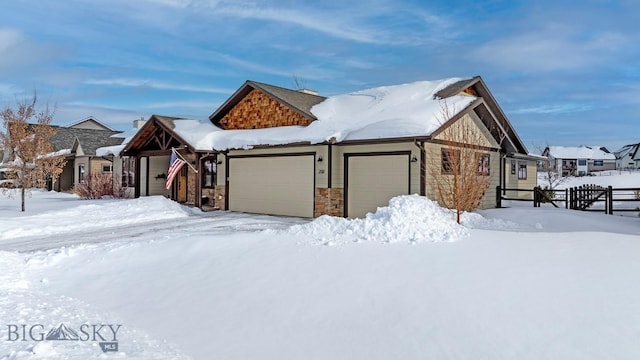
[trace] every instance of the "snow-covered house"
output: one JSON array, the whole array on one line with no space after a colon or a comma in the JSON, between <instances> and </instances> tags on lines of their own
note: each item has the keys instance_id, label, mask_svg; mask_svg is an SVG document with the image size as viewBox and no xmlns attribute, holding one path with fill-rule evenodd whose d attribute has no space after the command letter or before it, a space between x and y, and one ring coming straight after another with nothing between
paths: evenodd
<instances>
[{"instance_id":1,"label":"snow-covered house","mask_svg":"<svg viewBox=\"0 0 640 360\"><path fill-rule=\"evenodd\" d=\"M96 148L122 143L122 139L117 137L120 132L111 129L94 118L90 117L67 126L50 125L56 132L50 139L54 151L53 155L65 157L66 163L60 176L53 181L49 181L47 186L50 190L67 191L83 181L85 177L93 173L112 173L113 168L111 156L100 156L96 154ZM1 164L9 160L9 152L4 153ZM34 123L29 126L40 126Z\"/></svg>"},{"instance_id":2,"label":"snow-covered house","mask_svg":"<svg viewBox=\"0 0 640 360\"><path fill-rule=\"evenodd\" d=\"M55 135L50 140L55 151L60 154L65 155L67 162L60 176L54 183L50 184L49 188L58 191L65 191L69 190L78 184L84 181L85 177L97 173L104 173L111 174L113 171L112 157L97 155L96 150L100 147L114 145L122 142L119 131L88 128L82 127L69 127L53 126L56 131Z\"/></svg>"},{"instance_id":3,"label":"snow-covered house","mask_svg":"<svg viewBox=\"0 0 640 360\"><path fill-rule=\"evenodd\" d=\"M583 146L576 147L554 146L547 146L541 156L549 158L549 166L554 169L563 176L583 176L593 172L608 170L614 170L616 167L616 157L606 147L600 146Z\"/></svg>"},{"instance_id":4,"label":"snow-covered house","mask_svg":"<svg viewBox=\"0 0 640 360\"><path fill-rule=\"evenodd\" d=\"M113 138L116 138L116 144L102 147L96 149L96 155L103 158L107 158L111 160L113 165L113 176L114 182L120 182L125 188L125 197L135 198L134 187L137 181L136 173L135 166L135 158L131 157L124 157L120 156L123 149L145 123L145 119L138 119L133 121L133 127L125 132L112 135Z\"/></svg>"},{"instance_id":5,"label":"snow-covered house","mask_svg":"<svg viewBox=\"0 0 640 360\"><path fill-rule=\"evenodd\" d=\"M338 216L359 217L387 203L392 196L415 193L437 199L430 174L434 170L446 177L446 161L444 131L464 125L478 130L484 137L476 143L458 145L474 147L483 163L481 175L490 177L490 186L484 196L483 207L495 207L496 186L530 188L536 185L536 157L531 156L481 77L420 82L377 88L324 98L308 91L297 91L248 80L204 122L153 115L126 145L120 155L133 161L136 175L135 196L162 194L178 201L198 206L213 205L221 209L258 213L311 217L327 214ZM168 191L164 186L171 150L176 149L191 164L183 167ZM443 103L449 111L443 114Z\"/></svg>"},{"instance_id":6,"label":"snow-covered house","mask_svg":"<svg viewBox=\"0 0 640 360\"><path fill-rule=\"evenodd\" d=\"M614 152L616 159L616 169L622 170L629 169L636 169L640 168L640 143L635 144L631 144L623 146L622 148Z\"/></svg>"}]
</instances>

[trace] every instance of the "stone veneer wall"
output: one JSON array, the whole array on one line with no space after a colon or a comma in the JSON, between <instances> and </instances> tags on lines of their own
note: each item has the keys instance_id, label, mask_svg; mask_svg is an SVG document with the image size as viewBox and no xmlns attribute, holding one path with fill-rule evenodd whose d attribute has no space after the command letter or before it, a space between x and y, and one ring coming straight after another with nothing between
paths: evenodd
<instances>
[{"instance_id":1,"label":"stone veneer wall","mask_svg":"<svg viewBox=\"0 0 640 360\"><path fill-rule=\"evenodd\" d=\"M226 210L225 203L225 186L223 185L216 185L214 190L213 188L213 190L215 207L221 210Z\"/></svg>"},{"instance_id":2,"label":"stone veneer wall","mask_svg":"<svg viewBox=\"0 0 640 360\"><path fill-rule=\"evenodd\" d=\"M344 189L340 188L315 188L315 202L314 217L318 217L322 215L338 216L340 217L344 216Z\"/></svg>"},{"instance_id":3,"label":"stone veneer wall","mask_svg":"<svg viewBox=\"0 0 640 360\"><path fill-rule=\"evenodd\" d=\"M196 182L198 174L188 165L186 164L183 166L187 167L187 204L195 204L196 194ZM195 162L195 154L189 154L185 156L185 159L191 162L191 163Z\"/></svg>"},{"instance_id":4,"label":"stone veneer wall","mask_svg":"<svg viewBox=\"0 0 640 360\"><path fill-rule=\"evenodd\" d=\"M218 208L220 204L217 204L215 200L216 198L215 193L215 189L211 188L203 188L202 191L202 196L208 198L208 202L201 204L202 207L206 207L210 209L213 208Z\"/></svg>"}]
</instances>

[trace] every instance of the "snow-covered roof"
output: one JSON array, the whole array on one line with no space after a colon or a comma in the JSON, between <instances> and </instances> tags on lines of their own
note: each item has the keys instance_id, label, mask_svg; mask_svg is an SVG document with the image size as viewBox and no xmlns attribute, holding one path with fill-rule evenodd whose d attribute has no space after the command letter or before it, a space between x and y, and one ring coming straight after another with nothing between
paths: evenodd
<instances>
[{"instance_id":1,"label":"snow-covered roof","mask_svg":"<svg viewBox=\"0 0 640 360\"><path fill-rule=\"evenodd\" d=\"M96 156L105 156L118 155L135 135L139 129L137 128L132 128L122 133L118 133L111 136L113 138L121 138L123 139L121 144L112 146L102 147L96 149Z\"/></svg>"},{"instance_id":2,"label":"snow-covered roof","mask_svg":"<svg viewBox=\"0 0 640 360\"><path fill-rule=\"evenodd\" d=\"M609 160L615 160L615 155L601 150L602 146L583 146L575 147L553 146L549 146L549 153L552 157L560 159L586 159Z\"/></svg>"},{"instance_id":3,"label":"snow-covered roof","mask_svg":"<svg viewBox=\"0 0 640 360\"><path fill-rule=\"evenodd\" d=\"M443 114L442 101L435 94L448 86L461 80L459 77L434 81L421 81L401 85L380 87L341 95L332 96L312 107L311 112L318 118L307 126L288 126L260 129L238 130L221 130L210 123L196 120L181 119L173 120L175 133L198 150L223 150L235 148L249 148L259 145L279 145L304 142L315 144L327 141L337 141L419 136L427 136L440 127L444 122L460 112L473 102L477 97L462 95L451 96L445 99L449 114Z\"/></svg>"},{"instance_id":4,"label":"snow-covered roof","mask_svg":"<svg viewBox=\"0 0 640 360\"><path fill-rule=\"evenodd\" d=\"M640 142L636 144L631 144L623 146L622 148L614 152L614 153L618 159L624 158L625 156L629 155L632 159L636 160L640 159L640 151L638 151L640 146Z\"/></svg>"}]
</instances>

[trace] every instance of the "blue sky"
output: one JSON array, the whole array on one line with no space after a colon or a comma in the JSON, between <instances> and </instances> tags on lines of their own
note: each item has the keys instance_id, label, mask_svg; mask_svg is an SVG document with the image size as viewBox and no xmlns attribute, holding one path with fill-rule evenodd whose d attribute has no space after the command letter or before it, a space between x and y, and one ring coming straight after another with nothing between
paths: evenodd
<instances>
[{"instance_id":1,"label":"blue sky","mask_svg":"<svg viewBox=\"0 0 640 360\"><path fill-rule=\"evenodd\" d=\"M0 4L0 104L7 106L37 90L40 100L57 105L56 124L66 125L91 115L122 130L128 129L133 119L159 114L205 119L247 79L295 88L294 79L326 96L379 86L450 77L481 75L531 152L547 145L603 145L615 150L625 143L640 142L640 127L637 116L640 105L640 29L637 25L640 3L633 1L425 1L391 0L318 1L116 0L105 1L71 0L50 1L18 0Z\"/></svg>"}]
</instances>

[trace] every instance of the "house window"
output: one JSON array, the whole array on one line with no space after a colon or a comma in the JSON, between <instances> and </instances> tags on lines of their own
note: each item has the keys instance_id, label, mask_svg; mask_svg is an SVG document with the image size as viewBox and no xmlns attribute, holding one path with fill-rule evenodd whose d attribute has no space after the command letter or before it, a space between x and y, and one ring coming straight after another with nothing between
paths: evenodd
<instances>
[{"instance_id":1,"label":"house window","mask_svg":"<svg viewBox=\"0 0 640 360\"><path fill-rule=\"evenodd\" d=\"M216 174L217 166L215 160L204 160L203 183L203 188L214 188L216 181Z\"/></svg>"},{"instance_id":2,"label":"house window","mask_svg":"<svg viewBox=\"0 0 640 360\"><path fill-rule=\"evenodd\" d=\"M516 168L517 168L516 164L516 160L511 160L511 174L514 175L516 174Z\"/></svg>"},{"instance_id":3,"label":"house window","mask_svg":"<svg viewBox=\"0 0 640 360\"><path fill-rule=\"evenodd\" d=\"M84 183L85 175L85 166L84 164L80 164L78 168L78 180L80 184Z\"/></svg>"},{"instance_id":4,"label":"house window","mask_svg":"<svg viewBox=\"0 0 640 360\"><path fill-rule=\"evenodd\" d=\"M454 174L454 166L459 174L460 168L460 151L454 150L445 149L441 149L441 173L444 174L450 174L448 175Z\"/></svg>"},{"instance_id":5,"label":"house window","mask_svg":"<svg viewBox=\"0 0 640 360\"><path fill-rule=\"evenodd\" d=\"M123 157L122 164L122 185L126 187L131 187L135 186L135 157Z\"/></svg>"},{"instance_id":6,"label":"house window","mask_svg":"<svg viewBox=\"0 0 640 360\"><path fill-rule=\"evenodd\" d=\"M583 159L579 159L581 160L578 160L578 165L581 166L586 166L587 164L587 160Z\"/></svg>"},{"instance_id":7,"label":"house window","mask_svg":"<svg viewBox=\"0 0 640 360\"><path fill-rule=\"evenodd\" d=\"M526 180L527 178L527 162L525 161L518 161L518 179L521 180Z\"/></svg>"},{"instance_id":8,"label":"house window","mask_svg":"<svg viewBox=\"0 0 640 360\"><path fill-rule=\"evenodd\" d=\"M102 172L105 173L111 173L112 171L112 165L110 164L103 164L102 167Z\"/></svg>"},{"instance_id":9,"label":"house window","mask_svg":"<svg viewBox=\"0 0 640 360\"><path fill-rule=\"evenodd\" d=\"M603 166L603 160L594 160L594 161L593 165L596 166Z\"/></svg>"},{"instance_id":10,"label":"house window","mask_svg":"<svg viewBox=\"0 0 640 360\"><path fill-rule=\"evenodd\" d=\"M490 174L490 154L478 154L478 174L480 175L489 176Z\"/></svg>"}]
</instances>

